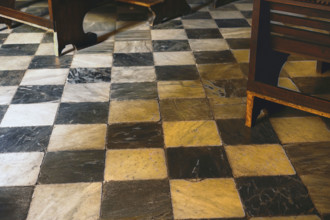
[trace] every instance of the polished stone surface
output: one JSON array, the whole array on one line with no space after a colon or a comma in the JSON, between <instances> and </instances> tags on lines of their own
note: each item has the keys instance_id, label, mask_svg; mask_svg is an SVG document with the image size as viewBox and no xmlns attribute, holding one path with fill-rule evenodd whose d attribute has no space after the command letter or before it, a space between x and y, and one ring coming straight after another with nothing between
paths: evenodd
<instances>
[{"instance_id":1,"label":"polished stone surface","mask_svg":"<svg viewBox=\"0 0 330 220\"><path fill-rule=\"evenodd\" d=\"M66 55L61 57L60 58L55 56L34 56L29 66L29 69L36 69L47 68L51 69L58 68L69 68L72 62L73 57L70 55Z\"/></svg>"},{"instance_id":2,"label":"polished stone surface","mask_svg":"<svg viewBox=\"0 0 330 220\"><path fill-rule=\"evenodd\" d=\"M154 63L152 55L152 53L117 53L113 55L113 66L152 66Z\"/></svg>"},{"instance_id":3,"label":"polished stone surface","mask_svg":"<svg viewBox=\"0 0 330 220\"><path fill-rule=\"evenodd\" d=\"M245 98L237 97L233 97L235 98L215 98L209 99L211 110L212 108L213 114L215 119L240 119L245 118L246 110L246 103Z\"/></svg>"},{"instance_id":4,"label":"polished stone surface","mask_svg":"<svg viewBox=\"0 0 330 220\"><path fill-rule=\"evenodd\" d=\"M113 67L112 70L111 77L111 81L114 83L122 83L141 82L150 82L155 81L156 78L155 69L154 67L144 66L138 67L140 66L136 66L132 67Z\"/></svg>"},{"instance_id":5,"label":"polished stone surface","mask_svg":"<svg viewBox=\"0 0 330 220\"><path fill-rule=\"evenodd\" d=\"M21 85L26 85L24 86L31 85L63 85L65 82L67 78L69 69L32 69L26 71L23 78L21 82Z\"/></svg>"},{"instance_id":6,"label":"polished stone surface","mask_svg":"<svg viewBox=\"0 0 330 220\"><path fill-rule=\"evenodd\" d=\"M227 80L203 80L203 83L208 97L211 98L228 97L226 98L233 97L244 97L246 96L247 80L245 79L231 79Z\"/></svg>"},{"instance_id":7,"label":"polished stone surface","mask_svg":"<svg viewBox=\"0 0 330 220\"><path fill-rule=\"evenodd\" d=\"M111 68L71 68L69 72L68 78L67 82L73 84L84 83L91 83L110 82L111 80Z\"/></svg>"},{"instance_id":8,"label":"polished stone surface","mask_svg":"<svg viewBox=\"0 0 330 220\"><path fill-rule=\"evenodd\" d=\"M192 53L193 52L183 52L179 51L181 52L154 52L153 54L156 67L157 66L176 65L191 65L195 64L194 57Z\"/></svg>"},{"instance_id":9,"label":"polished stone surface","mask_svg":"<svg viewBox=\"0 0 330 220\"><path fill-rule=\"evenodd\" d=\"M110 84L108 83L86 83L82 84L67 84L64 88L64 89L61 101L64 102L70 103L89 102L108 102L110 98Z\"/></svg>"},{"instance_id":10,"label":"polished stone surface","mask_svg":"<svg viewBox=\"0 0 330 220\"><path fill-rule=\"evenodd\" d=\"M158 91L159 97L160 99L175 98L203 98L205 97L205 93L202 84L198 81L159 81L158 84Z\"/></svg>"},{"instance_id":11,"label":"polished stone surface","mask_svg":"<svg viewBox=\"0 0 330 220\"><path fill-rule=\"evenodd\" d=\"M35 86L19 86L11 102L13 104L37 103L55 103L60 101L62 94L63 90L63 86L57 85L51 85L53 86L48 85L46 86L42 85L40 85Z\"/></svg>"},{"instance_id":12,"label":"polished stone surface","mask_svg":"<svg viewBox=\"0 0 330 220\"><path fill-rule=\"evenodd\" d=\"M142 82L138 83L112 83L111 86L111 99L114 100L126 100L131 99L129 100L136 99L155 99L158 97L157 92L157 84L154 82Z\"/></svg>"},{"instance_id":13,"label":"polished stone surface","mask_svg":"<svg viewBox=\"0 0 330 220\"><path fill-rule=\"evenodd\" d=\"M5 70L5 71L0 70L0 86L12 86L19 85L24 75L25 70L24 72L23 70L21 71L17 70L9 71Z\"/></svg>"},{"instance_id":14,"label":"polished stone surface","mask_svg":"<svg viewBox=\"0 0 330 220\"><path fill-rule=\"evenodd\" d=\"M232 53L228 50L224 50L222 51L204 51L194 52L194 54L196 61L197 64L204 64L223 63L228 63L235 62L235 59Z\"/></svg>"},{"instance_id":15,"label":"polished stone surface","mask_svg":"<svg viewBox=\"0 0 330 220\"><path fill-rule=\"evenodd\" d=\"M195 80L199 79L199 74L197 69L195 65L175 65L171 66L156 66L155 69L157 77L157 80L165 81L182 80Z\"/></svg>"},{"instance_id":16,"label":"polished stone surface","mask_svg":"<svg viewBox=\"0 0 330 220\"><path fill-rule=\"evenodd\" d=\"M152 42L153 50L153 51L158 52L162 52L179 51L189 51L191 50L189 44L190 43L186 40L158 40Z\"/></svg>"},{"instance_id":17,"label":"polished stone surface","mask_svg":"<svg viewBox=\"0 0 330 220\"><path fill-rule=\"evenodd\" d=\"M215 80L234 79L240 79L244 77L244 76L239 64L235 63L228 63L224 64L210 64L198 65L198 70L202 78L202 79L209 80Z\"/></svg>"}]
</instances>

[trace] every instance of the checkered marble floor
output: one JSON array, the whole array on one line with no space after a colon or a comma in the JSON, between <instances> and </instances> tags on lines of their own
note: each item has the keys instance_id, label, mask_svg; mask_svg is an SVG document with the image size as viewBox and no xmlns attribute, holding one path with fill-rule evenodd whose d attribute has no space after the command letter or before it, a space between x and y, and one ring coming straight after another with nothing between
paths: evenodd
<instances>
[{"instance_id":1,"label":"checkered marble floor","mask_svg":"<svg viewBox=\"0 0 330 220\"><path fill-rule=\"evenodd\" d=\"M24 25L17 25L11 31L0 25L0 220L143 219L243 219L264 220L295 219L299 220L330 219L330 120L287 108L283 108L270 118L264 117L251 129L244 127L245 93L247 80L252 1L239 1L215 9L208 5L201 7L202 1L190 0L191 6L199 9L192 14L152 27L148 24L148 11L144 8L122 4L105 6L91 11L85 18L84 29L98 33L100 42L96 45L76 50L68 47L65 54L58 59L53 52L52 34ZM330 71L321 75L315 72L315 61L299 57L291 57L281 72L280 86L326 98L330 97ZM43 1L26 8L24 1L18 1L26 12L45 15L47 4Z\"/></svg>"}]
</instances>

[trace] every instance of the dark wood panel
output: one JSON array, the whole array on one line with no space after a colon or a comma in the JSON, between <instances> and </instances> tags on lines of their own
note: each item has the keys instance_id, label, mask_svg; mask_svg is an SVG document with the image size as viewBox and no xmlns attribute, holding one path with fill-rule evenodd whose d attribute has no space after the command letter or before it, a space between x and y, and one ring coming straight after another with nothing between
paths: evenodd
<instances>
[{"instance_id":1,"label":"dark wood panel","mask_svg":"<svg viewBox=\"0 0 330 220\"><path fill-rule=\"evenodd\" d=\"M294 0L264 0L270 2L274 2L283 4L296 6L305 7L313 9L316 9L324 11L330 11L330 6L326 6L326 5L312 3L300 1Z\"/></svg>"}]
</instances>

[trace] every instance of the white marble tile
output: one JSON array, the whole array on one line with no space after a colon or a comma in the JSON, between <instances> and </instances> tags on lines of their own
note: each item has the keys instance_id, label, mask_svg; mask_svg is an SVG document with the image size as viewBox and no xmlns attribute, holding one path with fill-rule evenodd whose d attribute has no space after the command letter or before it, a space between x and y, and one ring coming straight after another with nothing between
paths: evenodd
<instances>
[{"instance_id":1,"label":"white marble tile","mask_svg":"<svg viewBox=\"0 0 330 220\"><path fill-rule=\"evenodd\" d=\"M30 153L24 152L26 153L6 153L0 154L0 186L22 186L33 185L36 183L40 169L40 165L41 165L44 153L40 152L28 152Z\"/></svg>"},{"instance_id":2,"label":"white marble tile","mask_svg":"<svg viewBox=\"0 0 330 220\"><path fill-rule=\"evenodd\" d=\"M154 53L153 53L155 65L160 65L158 66L165 65L194 65L195 63L194 57L192 53L193 52L156 52Z\"/></svg>"},{"instance_id":3,"label":"white marble tile","mask_svg":"<svg viewBox=\"0 0 330 220\"><path fill-rule=\"evenodd\" d=\"M69 69L31 69L27 70L21 82L21 85L64 85L67 77L68 75Z\"/></svg>"},{"instance_id":4,"label":"white marble tile","mask_svg":"<svg viewBox=\"0 0 330 220\"><path fill-rule=\"evenodd\" d=\"M184 29L170 29L168 30L151 30L151 36L152 40L183 40L187 39L187 37L186 33Z\"/></svg>"},{"instance_id":5,"label":"white marble tile","mask_svg":"<svg viewBox=\"0 0 330 220\"><path fill-rule=\"evenodd\" d=\"M128 21L117 21L116 24L116 30L124 31L127 30L150 30L150 24L147 20L147 22L140 21L142 22Z\"/></svg>"},{"instance_id":6,"label":"white marble tile","mask_svg":"<svg viewBox=\"0 0 330 220\"><path fill-rule=\"evenodd\" d=\"M114 52L117 53L139 53L152 52L152 45L151 41L116 41L114 47Z\"/></svg>"},{"instance_id":7,"label":"white marble tile","mask_svg":"<svg viewBox=\"0 0 330 220\"><path fill-rule=\"evenodd\" d=\"M114 83L135 82L151 82L156 80L155 68L154 67L144 66L140 67L113 67L111 71L111 81Z\"/></svg>"},{"instance_id":8,"label":"white marble tile","mask_svg":"<svg viewBox=\"0 0 330 220\"><path fill-rule=\"evenodd\" d=\"M44 34L45 33L11 33L7 38L4 43L5 44L38 44L42 41Z\"/></svg>"},{"instance_id":9,"label":"white marble tile","mask_svg":"<svg viewBox=\"0 0 330 220\"><path fill-rule=\"evenodd\" d=\"M32 59L32 56L0 56L0 70L26 70L28 67Z\"/></svg>"},{"instance_id":10,"label":"white marble tile","mask_svg":"<svg viewBox=\"0 0 330 220\"><path fill-rule=\"evenodd\" d=\"M109 101L110 91L110 83L89 83L85 84L67 84L65 85L62 97L62 102L105 102Z\"/></svg>"},{"instance_id":11,"label":"white marble tile","mask_svg":"<svg viewBox=\"0 0 330 220\"><path fill-rule=\"evenodd\" d=\"M182 22L185 28L188 29L195 29L212 28L218 28L218 27L214 20L210 19L192 19L190 20L182 20Z\"/></svg>"},{"instance_id":12,"label":"white marble tile","mask_svg":"<svg viewBox=\"0 0 330 220\"><path fill-rule=\"evenodd\" d=\"M55 55L54 48L54 44L52 43L44 43L40 44L36 52L36 55Z\"/></svg>"},{"instance_id":13,"label":"white marble tile","mask_svg":"<svg viewBox=\"0 0 330 220\"><path fill-rule=\"evenodd\" d=\"M40 185L36 186L28 215L27 220L52 220L56 219L63 220L95 220L99 219L99 215L101 204L101 195L102 183L84 183L60 184Z\"/></svg>"},{"instance_id":14,"label":"white marble tile","mask_svg":"<svg viewBox=\"0 0 330 220\"><path fill-rule=\"evenodd\" d=\"M225 39L190 39L189 42L190 46L193 51L218 51L230 49Z\"/></svg>"},{"instance_id":15,"label":"white marble tile","mask_svg":"<svg viewBox=\"0 0 330 220\"><path fill-rule=\"evenodd\" d=\"M233 11L213 10L215 11L210 11L210 13L212 17L212 18L217 19L231 19L240 18L244 18L244 17L241 12L237 11Z\"/></svg>"},{"instance_id":16,"label":"white marble tile","mask_svg":"<svg viewBox=\"0 0 330 220\"><path fill-rule=\"evenodd\" d=\"M58 107L59 103L41 103L43 104L37 103L39 104L24 104L10 105L0 125L0 127L8 127L29 126L36 126L51 125L53 124Z\"/></svg>"},{"instance_id":17,"label":"white marble tile","mask_svg":"<svg viewBox=\"0 0 330 220\"><path fill-rule=\"evenodd\" d=\"M100 68L103 67L111 67L113 58L111 54L78 54L74 56L71 67L75 68L82 67Z\"/></svg>"},{"instance_id":18,"label":"white marble tile","mask_svg":"<svg viewBox=\"0 0 330 220\"><path fill-rule=\"evenodd\" d=\"M51 135L50 141L48 147L48 151L83 150L104 150L105 146L106 131L107 127L105 124L95 124L91 125L55 125Z\"/></svg>"},{"instance_id":19,"label":"white marble tile","mask_svg":"<svg viewBox=\"0 0 330 220\"><path fill-rule=\"evenodd\" d=\"M250 38L251 36L251 28L247 27L248 28L243 28L244 27L240 28L220 28L220 31L222 35L225 39L232 38Z\"/></svg>"},{"instance_id":20,"label":"white marble tile","mask_svg":"<svg viewBox=\"0 0 330 220\"><path fill-rule=\"evenodd\" d=\"M17 86L7 86L3 87L0 87L0 105L6 105L10 104L11 101L17 89Z\"/></svg>"}]
</instances>

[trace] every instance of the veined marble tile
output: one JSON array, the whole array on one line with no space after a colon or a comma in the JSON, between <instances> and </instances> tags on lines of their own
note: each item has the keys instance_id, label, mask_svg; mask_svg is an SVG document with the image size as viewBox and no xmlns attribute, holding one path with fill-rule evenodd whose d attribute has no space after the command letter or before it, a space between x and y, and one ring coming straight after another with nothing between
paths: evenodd
<instances>
[{"instance_id":1,"label":"veined marble tile","mask_svg":"<svg viewBox=\"0 0 330 220\"><path fill-rule=\"evenodd\" d=\"M77 183L75 184L60 184L40 185L36 186L28 215L27 220L49 220L53 219L72 220L80 220L82 219L95 220L99 219L99 215L101 202L101 195L102 183Z\"/></svg>"},{"instance_id":2,"label":"veined marble tile","mask_svg":"<svg viewBox=\"0 0 330 220\"><path fill-rule=\"evenodd\" d=\"M25 73L23 78L20 84L23 85L64 85L69 71L69 69L28 69Z\"/></svg>"},{"instance_id":3,"label":"veined marble tile","mask_svg":"<svg viewBox=\"0 0 330 220\"><path fill-rule=\"evenodd\" d=\"M16 86L6 86L4 87L0 87L0 105L8 105L10 104L12 99L15 94L18 87Z\"/></svg>"},{"instance_id":4,"label":"veined marble tile","mask_svg":"<svg viewBox=\"0 0 330 220\"><path fill-rule=\"evenodd\" d=\"M40 165L41 165L44 153L40 152L30 152L28 153L8 153L0 154L0 186L23 186L32 185L36 184L36 183L40 169Z\"/></svg>"},{"instance_id":5,"label":"veined marble tile","mask_svg":"<svg viewBox=\"0 0 330 220\"><path fill-rule=\"evenodd\" d=\"M156 122L160 120L160 116L158 102L155 100L135 100L133 101L114 101L110 102L109 124L115 123L136 122Z\"/></svg>"},{"instance_id":6,"label":"veined marble tile","mask_svg":"<svg viewBox=\"0 0 330 220\"><path fill-rule=\"evenodd\" d=\"M213 19L222 19L239 18L244 18L244 17L241 13L240 11L223 11L213 10L215 11L210 11L210 13Z\"/></svg>"},{"instance_id":7,"label":"veined marble tile","mask_svg":"<svg viewBox=\"0 0 330 220\"><path fill-rule=\"evenodd\" d=\"M206 28L216 28L218 27L214 20L212 19L195 19L191 20L182 20L182 22L185 28L188 29Z\"/></svg>"},{"instance_id":8,"label":"veined marble tile","mask_svg":"<svg viewBox=\"0 0 330 220\"><path fill-rule=\"evenodd\" d=\"M78 54L73 57L72 65L71 66L72 68L83 67L95 67L99 68L104 67L111 67L113 58L111 54Z\"/></svg>"},{"instance_id":9,"label":"veined marble tile","mask_svg":"<svg viewBox=\"0 0 330 220\"><path fill-rule=\"evenodd\" d=\"M290 78L286 77L279 77L278 86L284 88L294 91L300 92L299 91L299 90Z\"/></svg>"},{"instance_id":10,"label":"veined marble tile","mask_svg":"<svg viewBox=\"0 0 330 220\"><path fill-rule=\"evenodd\" d=\"M25 73L25 70L20 70L14 71L16 70L10 71L1 71L0 69L0 86L15 86L19 85Z\"/></svg>"},{"instance_id":11,"label":"veined marble tile","mask_svg":"<svg viewBox=\"0 0 330 220\"><path fill-rule=\"evenodd\" d=\"M249 62L250 50L232 50L232 52L234 56L238 63L247 63Z\"/></svg>"},{"instance_id":12,"label":"veined marble tile","mask_svg":"<svg viewBox=\"0 0 330 220\"><path fill-rule=\"evenodd\" d=\"M106 156L105 177L105 181L119 181L151 179L163 179L167 178L167 172L165 158L164 149L126 149L124 150L108 150Z\"/></svg>"},{"instance_id":13,"label":"veined marble tile","mask_svg":"<svg viewBox=\"0 0 330 220\"><path fill-rule=\"evenodd\" d=\"M225 50L229 49L229 47L227 43L224 39L190 39L189 42L190 46L193 51L214 51Z\"/></svg>"},{"instance_id":14,"label":"veined marble tile","mask_svg":"<svg viewBox=\"0 0 330 220\"><path fill-rule=\"evenodd\" d=\"M205 97L205 93L202 84L198 81L159 81L158 84L158 94L160 99L173 98L203 98Z\"/></svg>"},{"instance_id":15,"label":"veined marble tile","mask_svg":"<svg viewBox=\"0 0 330 220\"><path fill-rule=\"evenodd\" d=\"M112 41L104 41L99 43L98 43L94 45L89 46L84 48L78 49L77 52L79 54L90 54L113 53L114 49L114 42ZM100 36L99 39L101 38Z\"/></svg>"},{"instance_id":16,"label":"veined marble tile","mask_svg":"<svg viewBox=\"0 0 330 220\"><path fill-rule=\"evenodd\" d=\"M163 29L161 30L168 29L183 29L183 27L182 23L181 18L175 18L177 19L173 19L156 25L151 28L154 29Z\"/></svg>"},{"instance_id":17,"label":"veined marble tile","mask_svg":"<svg viewBox=\"0 0 330 220\"><path fill-rule=\"evenodd\" d=\"M55 125L52 133L48 147L48 151L55 151L76 150L101 150L105 148L105 142L107 126L104 124L96 124L92 125Z\"/></svg>"},{"instance_id":18,"label":"veined marble tile","mask_svg":"<svg viewBox=\"0 0 330 220\"><path fill-rule=\"evenodd\" d=\"M41 43L38 48L38 49L35 54L38 55L55 55L54 50L54 43Z\"/></svg>"},{"instance_id":19,"label":"veined marble tile","mask_svg":"<svg viewBox=\"0 0 330 220\"><path fill-rule=\"evenodd\" d=\"M217 119L234 119L245 118L246 109L246 105L243 100L243 98L211 98L210 100L209 98L211 109L213 110L214 118ZM224 103L222 99L228 99L228 103Z\"/></svg>"},{"instance_id":20,"label":"veined marble tile","mask_svg":"<svg viewBox=\"0 0 330 220\"><path fill-rule=\"evenodd\" d=\"M292 117L288 118L271 118L270 121L282 144L289 143L314 142L323 142L330 141L330 132L327 128L324 122L318 117Z\"/></svg>"},{"instance_id":21,"label":"veined marble tile","mask_svg":"<svg viewBox=\"0 0 330 220\"><path fill-rule=\"evenodd\" d=\"M145 82L152 82L156 80L155 68L150 66L140 66L142 67L136 66L132 66L134 67L113 67L112 70L111 77L111 81L115 83L120 83Z\"/></svg>"},{"instance_id":22,"label":"veined marble tile","mask_svg":"<svg viewBox=\"0 0 330 220\"><path fill-rule=\"evenodd\" d=\"M232 168L234 177L251 176L264 176L289 175L293 175L296 173L285 153L283 149L280 145L237 145L233 146L224 146L230 163Z\"/></svg>"},{"instance_id":23,"label":"veined marble tile","mask_svg":"<svg viewBox=\"0 0 330 220\"><path fill-rule=\"evenodd\" d=\"M107 68L72 68L70 69L68 77L67 82L71 84L90 83L107 83L111 81L111 68L109 67Z\"/></svg>"},{"instance_id":24,"label":"veined marble tile","mask_svg":"<svg viewBox=\"0 0 330 220\"><path fill-rule=\"evenodd\" d=\"M249 27L245 27L240 28L220 28L220 31L223 37L226 39L231 38L229 39L236 38L250 38L251 36L251 28Z\"/></svg>"},{"instance_id":25,"label":"veined marble tile","mask_svg":"<svg viewBox=\"0 0 330 220\"><path fill-rule=\"evenodd\" d=\"M232 79L236 79L243 78L244 76L239 64L235 63L229 63L227 64L207 64L197 65L198 70L202 78L208 80L219 80Z\"/></svg>"},{"instance_id":26,"label":"veined marble tile","mask_svg":"<svg viewBox=\"0 0 330 220\"><path fill-rule=\"evenodd\" d=\"M187 37L186 33L184 29L170 29L168 30L151 30L151 36L152 40L186 40L187 38Z\"/></svg>"},{"instance_id":27,"label":"veined marble tile","mask_svg":"<svg viewBox=\"0 0 330 220\"><path fill-rule=\"evenodd\" d=\"M114 47L114 52L117 53L139 53L152 52L152 45L151 41L116 41Z\"/></svg>"},{"instance_id":28,"label":"veined marble tile","mask_svg":"<svg viewBox=\"0 0 330 220\"><path fill-rule=\"evenodd\" d=\"M12 70L25 70L28 68L31 61L33 57L31 56L0 56L0 70L7 70L5 71Z\"/></svg>"},{"instance_id":29,"label":"veined marble tile","mask_svg":"<svg viewBox=\"0 0 330 220\"><path fill-rule=\"evenodd\" d=\"M29 126L36 126L51 125L53 124L58 107L59 103L48 103L44 104L20 104L10 105L1 123L0 127L8 127Z\"/></svg>"},{"instance_id":30,"label":"veined marble tile","mask_svg":"<svg viewBox=\"0 0 330 220\"><path fill-rule=\"evenodd\" d=\"M194 56L193 56L192 52L155 52L153 53L155 65L159 66L166 65L191 65L195 64Z\"/></svg>"},{"instance_id":31,"label":"veined marble tile","mask_svg":"<svg viewBox=\"0 0 330 220\"><path fill-rule=\"evenodd\" d=\"M314 215L303 215L299 216L293 216L277 217L253 217L249 219L251 220L320 220L320 218L318 216Z\"/></svg>"},{"instance_id":32,"label":"veined marble tile","mask_svg":"<svg viewBox=\"0 0 330 220\"><path fill-rule=\"evenodd\" d=\"M105 102L109 101L110 97L110 83L87 83L83 84L66 84L62 97L62 102Z\"/></svg>"},{"instance_id":33,"label":"veined marble tile","mask_svg":"<svg viewBox=\"0 0 330 220\"><path fill-rule=\"evenodd\" d=\"M140 40L150 40L151 38L150 30L130 30L126 31L121 31L116 33L115 38L116 41L127 41L131 40L135 41Z\"/></svg>"},{"instance_id":34,"label":"veined marble tile","mask_svg":"<svg viewBox=\"0 0 330 220\"><path fill-rule=\"evenodd\" d=\"M234 180L229 178L224 178L220 179L207 179L197 182L182 180L170 180L171 193L174 216L175 219L190 219L219 218L240 217L244 217L245 215L238 193L236 189Z\"/></svg>"},{"instance_id":35,"label":"veined marble tile","mask_svg":"<svg viewBox=\"0 0 330 220\"><path fill-rule=\"evenodd\" d=\"M181 121L179 122L163 122L163 126L165 142L166 147L177 147L184 146L188 147L199 146L218 146L222 144L215 121Z\"/></svg>"},{"instance_id":36,"label":"veined marble tile","mask_svg":"<svg viewBox=\"0 0 330 220\"><path fill-rule=\"evenodd\" d=\"M41 42L43 38L44 34L45 33L11 33L7 38L4 43L5 44L37 44Z\"/></svg>"},{"instance_id":37,"label":"veined marble tile","mask_svg":"<svg viewBox=\"0 0 330 220\"><path fill-rule=\"evenodd\" d=\"M140 22L134 21L117 21L116 24L116 29L119 30L123 31L130 30L150 30L150 24L147 20L147 22L139 21Z\"/></svg>"}]
</instances>

